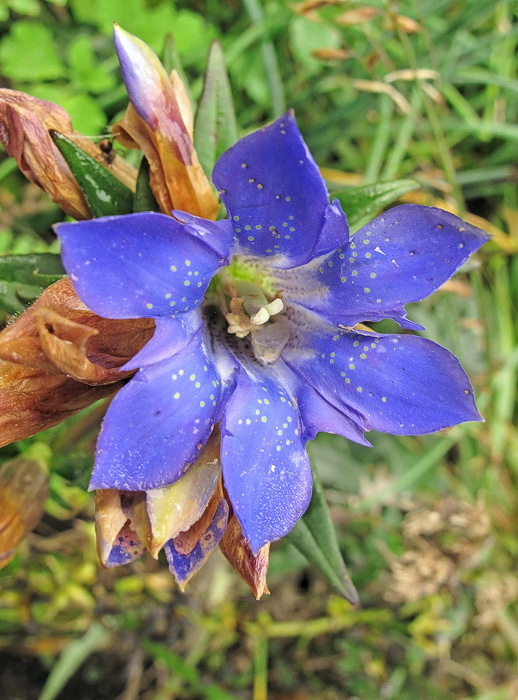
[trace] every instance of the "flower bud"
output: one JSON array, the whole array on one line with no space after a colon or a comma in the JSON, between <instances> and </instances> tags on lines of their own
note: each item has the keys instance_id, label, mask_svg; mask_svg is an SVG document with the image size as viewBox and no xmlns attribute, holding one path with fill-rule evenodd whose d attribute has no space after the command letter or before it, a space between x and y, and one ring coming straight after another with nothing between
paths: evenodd
<instances>
[{"instance_id":1,"label":"flower bud","mask_svg":"<svg viewBox=\"0 0 518 700\"><path fill-rule=\"evenodd\" d=\"M131 102L124 119L113 127L113 132L125 146L141 148L150 166L150 185L163 213L170 214L173 209L180 209L201 217L212 219L216 217L219 205L213 190L200 165L192 140L192 110L181 80L174 71L170 79L157 57L145 43L115 25L114 38L123 77Z\"/></svg>"}]
</instances>

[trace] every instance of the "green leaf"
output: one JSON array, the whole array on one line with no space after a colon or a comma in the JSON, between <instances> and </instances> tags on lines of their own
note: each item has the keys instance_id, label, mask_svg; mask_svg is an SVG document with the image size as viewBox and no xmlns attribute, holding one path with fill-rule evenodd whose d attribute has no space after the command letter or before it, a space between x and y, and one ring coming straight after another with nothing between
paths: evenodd
<instances>
[{"instance_id":1,"label":"green leaf","mask_svg":"<svg viewBox=\"0 0 518 700\"><path fill-rule=\"evenodd\" d=\"M110 633L95 621L83 636L69 643L63 650L59 658L53 667L42 690L38 700L53 700L58 697L67 683L91 654L105 648L110 640Z\"/></svg>"},{"instance_id":2,"label":"green leaf","mask_svg":"<svg viewBox=\"0 0 518 700\"><path fill-rule=\"evenodd\" d=\"M50 130L51 137L65 159L71 170L84 195L93 216L98 217L131 213L133 209L133 193L113 175L97 161L65 136L57 131Z\"/></svg>"},{"instance_id":3,"label":"green leaf","mask_svg":"<svg viewBox=\"0 0 518 700\"><path fill-rule=\"evenodd\" d=\"M196 116L194 132L194 141L196 150L205 173L210 177L217 158L237 141L237 125L231 91L222 50L219 42L213 42L209 55L203 90Z\"/></svg>"},{"instance_id":4,"label":"green leaf","mask_svg":"<svg viewBox=\"0 0 518 700\"><path fill-rule=\"evenodd\" d=\"M68 48L68 59L72 74L71 77L74 84L93 94L101 94L106 92L114 87L116 82L115 76L107 71L102 67L98 65L92 46L91 38L83 35L74 39Z\"/></svg>"},{"instance_id":5,"label":"green leaf","mask_svg":"<svg viewBox=\"0 0 518 700\"><path fill-rule=\"evenodd\" d=\"M190 89L190 82L185 72L181 58L178 51L177 46L172 34L168 33L165 38L162 56L162 63L168 75L175 69L183 84L190 101L191 105L195 103Z\"/></svg>"},{"instance_id":6,"label":"green leaf","mask_svg":"<svg viewBox=\"0 0 518 700\"><path fill-rule=\"evenodd\" d=\"M150 187L150 167L147 159L143 157L139 170L137 179L136 190L134 198L133 212L156 211L160 211L160 208Z\"/></svg>"},{"instance_id":7,"label":"green leaf","mask_svg":"<svg viewBox=\"0 0 518 700\"><path fill-rule=\"evenodd\" d=\"M312 466L313 478L313 493L309 508L290 533L284 537L302 553L309 562L315 566L340 595L347 599L353 605L358 605L359 597L349 575L339 548L336 534L325 498L322 486L316 470Z\"/></svg>"},{"instance_id":8,"label":"green leaf","mask_svg":"<svg viewBox=\"0 0 518 700\"><path fill-rule=\"evenodd\" d=\"M55 103L62 107L70 116L75 129L80 132L91 136L99 134L104 130L106 123L106 115L96 99L70 84L47 83L31 84L31 95Z\"/></svg>"},{"instance_id":9,"label":"green leaf","mask_svg":"<svg viewBox=\"0 0 518 700\"><path fill-rule=\"evenodd\" d=\"M25 309L26 303L35 300L40 294L43 289L64 276L65 272L61 263L60 256L56 254L44 253L42 254L18 255L8 255L0 256L0 309L10 314L20 313Z\"/></svg>"},{"instance_id":10,"label":"green leaf","mask_svg":"<svg viewBox=\"0 0 518 700\"><path fill-rule=\"evenodd\" d=\"M341 37L336 28L325 23L312 21L302 16L296 16L290 21L289 30L290 47L294 56L304 68L307 75L314 75L321 71L326 62L313 57L313 51L321 49L338 49L341 45Z\"/></svg>"},{"instance_id":11,"label":"green leaf","mask_svg":"<svg viewBox=\"0 0 518 700\"><path fill-rule=\"evenodd\" d=\"M31 20L24 20L13 23L11 31L2 41L0 45L0 61L3 75L13 80L34 82L42 80L51 80L66 77L66 69L58 53L51 31L44 24Z\"/></svg>"},{"instance_id":12,"label":"green leaf","mask_svg":"<svg viewBox=\"0 0 518 700\"><path fill-rule=\"evenodd\" d=\"M401 179L392 181L372 184L331 192L331 196L339 200L347 216L350 228L353 232L364 222L376 215L385 207L391 204L409 192L419 188L419 184L415 181L410 179Z\"/></svg>"}]
</instances>

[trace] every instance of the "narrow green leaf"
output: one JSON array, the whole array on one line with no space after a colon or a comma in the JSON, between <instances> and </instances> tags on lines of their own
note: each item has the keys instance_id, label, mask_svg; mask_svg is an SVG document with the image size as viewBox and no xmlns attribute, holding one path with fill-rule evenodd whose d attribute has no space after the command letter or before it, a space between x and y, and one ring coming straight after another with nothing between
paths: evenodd
<instances>
[{"instance_id":1,"label":"narrow green leaf","mask_svg":"<svg viewBox=\"0 0 518 700\"><path fill-rule=\"evenodd\" d=\"M152 641L148 639L142 639L142 648L149 653L156 660L161 661L176 679L180 679L189 686L189 689L196 691L196 696L208 700L235 700L234 696L229 695L226 691L215 685L205 683L197 668L170 649L164 645Z\"/></svg>"},{"instance_id":2,"label":"narrow green leaf","mask_svg":"<svg viewBox=\"0 0 518 700\"><path fill-rule=\"evenodd\" d=\"M285 538L302 553L310 563L314 565L319 571L337 591L353 605L358 605L359 597L349 575L339 548L336 534L325 498L322 486L316 470L312 466L313 478L313 493L309 508L293 530Z\"/></svg>"},{"instance_id":3,"label":"narrow green leaf","mask_svg":"<svg viewBox=\"0 0 518 700\"><path fill-rule=\"evenodd\" d=\"M50 135L66 161L84 195L93 217L98 217L131 213L133 209L133 192L122 183L96 160L80 148L67 137L55 130L50 130Z\"/></svg>"},{"instance_id":4,"label":"narrow green leaf","mask_svg":"<svg viewBox=\"0 0 518 700\"><path fill-rule=\"evenodd\" d=\"M196 150L205 173L210 177L212 170L217 159L222 153L235 143L238 137L237 132L237 125L231 91L222 50L219 42L215 41L211 46L202 94L196 115L194 133L194 141Z\"/></svg>"},{"instance_id":5,"label":"narrow green leaf","mask_svg":"<svg viewBox=\"0 0 518 700\"><path fill-rule=\"evenodd\" d=\"M95 622L86 633L80 638L71 642L65 647L50 673L39 697L38 700L54 700L61 692L70 679L89 656L93 653L106 647L110 638L110 633L99 624Z\"/></svg>"},{"instance_id":6,"label":"narrow green leaf","mask_svg":"<svg viewBox=\"0 0 518 700\"><path fill-rule=\"evenodd\" d=\"M190 88L190 82L184 70L181 58L175 41L172 34L168 33L165 38L162 56L162 63L167 73L170 74L175 69L183 84L192 106L194 103Z\"/></svg>"},{"instance_id":7,"label":"narrow green leaf","mask_svg":"<svg viewBox=\"0 0 518 700\"><path fill-rule=\"evenodd\" d=\"M378 213L385 207L391 204L409 192L419 188L419 184L409 178L360 186L331 192L332 198L337 198L346 213L351 230L355 231L362 223Z\"/></svg>"},{"instance_id":8,"label":"narrow green leaf","mask_svg":"<svg viewBox=\"0 0 518 700\"><path fill-rule=\"evenodd\" d=\"M17 255L6 255L0 256L0 309L10 314L19 313L25 309L27 303L36 299L40 294L42 290L65 275L59 255L55 254L45 253L43 254Z\"/></svg>"},{"instance_id":9,"label":"narrow green leaf","mask_svg":"<svg viewBox=\"0 0 518 700\"><path fill-rule=\"evenodd\" d=\"M160 208L155 198L150 186L150 167L146 158L142 158L137 178L136 189L134 199L133 212L156 211L160 211Z\"/></svg>"}]
</instances>

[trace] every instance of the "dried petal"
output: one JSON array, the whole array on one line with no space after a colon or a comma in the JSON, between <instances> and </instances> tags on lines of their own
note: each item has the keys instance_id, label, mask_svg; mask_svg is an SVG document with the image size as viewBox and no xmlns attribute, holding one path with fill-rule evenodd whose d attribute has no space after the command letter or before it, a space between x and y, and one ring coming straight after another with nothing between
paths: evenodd
<instances>
[{"instance_id":1,"label":"dried petal","mask_svg":"<svg viewBox=\"0 0 518 700\"><path fill-rule=\"evenodd\" d=\"M24 438L58 423L97 400L113 393L128 373L121 373L117 370L140 349L153 334L153 322L145 319L125 320L108 320L95 315L79 300L68 279L63 279L47 288L36 302L15 321L0 333L0 446Z\"/></svg>"},{"instance_id":2,"label":"dried petal","mask_svg":"<svg viewBox=\"0 0 518 700\"><path fill-rule=\"evenodd\" d=\"M223 498L223 491L221 479L220 479L201 517L185 532L181 532L178 536L174 538L174 546L178 553L185 554L190 554L204 533L209 527L219 506L221 498Z\"/></svg>"},{"instance_id":3,"label":"dried petal","mask_svg":"<svg viewBox=\"0 0 518 700\"><path fill-rule=\"evenodd\" d=\"M194 548L187 554L183 554L178 551L176 547L176 540L171 540L165 545L164 549L169 563L169 567L177 582L180 590L184 591L187 584L194 575L204 564L207 559L220 541L226 527L228 515L228 506L225 499L221 498L214 516L210 525L197 542Z\"/></svg>"},{"instance_id":4,"label":"dried petal","mask_svg":"<svg viewBox=\"0 0 518 700\"><path fill-rule=\"evenodd\" d=\"M153 534L150 552L156 559L160 550L168 540L176 538L180 533L187 531L202 517L215 490L221 474L221 467L219 453L219 432L215 431L209 439L199 458L180 479L171 485L166 487L147 491L147 507Z\"/></svg>"},{"instance_id":5,"label":"dried petal","mask_svg":"<svg viewBox=\"0 0 518 700\"><path fill-rule=\"evenodd\" d=\"M91 218L91 214L81 191L67 164L49 135L49 129L54 129L66 135L85 151L106 165L99 148L91 141L74 131L68 113L57 105L14 90L0 88L0 139L10 156L15 158L21 170L26 177L40 187L68 214L77 219ZM115 159L109 166L114 175L134 190L136 181L136 171L121 159Z\"/></svg>"},{"instance_id":6,"label":"dried petal","mask_svg":"<svg viewBox=\"0 0 518 700\"><path fill-rule=\"evenodd\" d=\"M33 528L40 519L48 492L48 477L46 472L40 464L36 461L20 457L4 463L0 468L0 570L13 558L15 548L19 543Z\"/></svg>"},{"instance_id":7,"label":"dried petal","mask_svg":"<svg viewBox=\"0 0 518 700\"><path fill-rule=\"evenodd\" d=\"M96 491L96 530L98 555L103 567L108 568L129 563L140 557L146 551L150 538L150 526L145 505L145 494L137 492L123 492L113 489Z\"/></svg>"},{"instance_id":8,"label":"dried petal","mask_svg":"<svg viewBox=\"0 0 518 700\"><path fill-rule=\"evenodd\" d=\"M261 598L263 594L270 594L266 584L269 555L269 544L264 545L254 557L249 543L243 534L241 526L233 513L229 518L226 530L220 543L220 548L232 567L252 590L257 600Z\"/></svg>"}]
</instances>

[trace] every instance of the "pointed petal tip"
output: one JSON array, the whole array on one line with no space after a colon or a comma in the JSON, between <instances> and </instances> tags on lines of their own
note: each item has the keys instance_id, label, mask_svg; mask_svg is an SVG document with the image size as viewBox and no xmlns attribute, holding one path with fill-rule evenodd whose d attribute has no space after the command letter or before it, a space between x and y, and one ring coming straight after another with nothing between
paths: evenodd
<instances>
[{"instance_id":1,"label":"pointed petal tip","mask_svg":"<svg viewBox=\"0 0 518 700\"><path fill-rule=\"evenodd\" d=\"M260 601L263 595L269 595L271 594L266 584L262 588L255 591L254 592L255 597L256 601Z\"/></svg>"}]
</instances>

